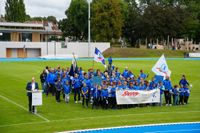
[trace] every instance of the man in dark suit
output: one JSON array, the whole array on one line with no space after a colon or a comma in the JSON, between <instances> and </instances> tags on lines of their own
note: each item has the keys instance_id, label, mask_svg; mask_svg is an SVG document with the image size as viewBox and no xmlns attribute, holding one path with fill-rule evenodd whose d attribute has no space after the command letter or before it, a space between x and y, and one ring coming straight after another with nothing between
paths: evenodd
<instances>
[{"instance_id":1,"label":"man in dark suit","mask_svg":"<svg viewBox=\"0 0 200 133\"><path fill-rule=\"evenodd\" d=\"M35 112L35 108L36 107L32 106L32 92L38 90L39 90L38 84L39 83L35 82L35 78L33 77L32 76L32 81L27 83L26 90L27 90L27 94L29 103L29 112L35 113L33 112Z\"/></svg>"}]
</instances>

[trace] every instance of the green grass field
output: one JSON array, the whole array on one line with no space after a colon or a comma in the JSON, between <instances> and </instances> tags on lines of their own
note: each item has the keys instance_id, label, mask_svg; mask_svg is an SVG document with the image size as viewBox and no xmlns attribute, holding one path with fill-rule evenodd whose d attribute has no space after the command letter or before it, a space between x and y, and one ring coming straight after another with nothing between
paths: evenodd
<instances>
[{"instance_id":1,"label":"green grass field","mask_svg":"<svg viewBox=\"0 0 200 133\"><path fill-rule=\"evenodd\" d=\"M47 97L43 95L43 106L38 107L38 115L31 114L26 110L28 107L28 102L25 88L26 84L34 75L39 83L39 75L45 66L57 67L59 64L63 67L69 67L71 62L72 61L46 61L24 62L0 62L0 133L17 133L15 132L23 133L31 132L40 133L46 133L72 130L94 128L118 126L159 123L180 122L185 122L200 121L200 61L169 60L167 61L168 65L172 72L172 78L173 84L177 84L182 74L185 74L190 82L193 86L188 105L172 107L149 107L113 110L110 109L106 110L99 109L99 110L88 108L82 108L81 104L74 104L72 99L67 106L62 99L62 103L56 103L55 98L51 96ZM143 60L141 61L114 61L114 64L119 67L121 71L126 65L132 70L134 74L138 74L141 67L145 72L150 74L149 80L153 75L151 69L157 60ZM86 70L92 66L92 61L78 61L78 65L83 67ZM103 65L95 63L95 68L103 69Z\"/></svg>"}]
</instances>

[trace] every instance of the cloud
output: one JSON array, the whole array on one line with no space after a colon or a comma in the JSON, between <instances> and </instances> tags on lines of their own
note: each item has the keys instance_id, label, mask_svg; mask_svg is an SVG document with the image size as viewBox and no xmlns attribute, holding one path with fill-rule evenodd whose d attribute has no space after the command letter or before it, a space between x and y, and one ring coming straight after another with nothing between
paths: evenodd
<instances>
[{"instance_id":1,"label":"cloud","mask_svg":"<svg viewBox=\"0 0 200 133\"><path fill-rule=\"evenodd\" d=\"M38 16L49 16L53 15L54 16L58 19L61 19L66 17L65 14L66 9L68 8L71 2L71 0L24 0L25 5L26 9L26 13L30 15L31 17ZM1 14L5 14L5 4L6 0L0 0L0 1L4 1L0 3L0 12Z\"/></svg>"}]
</instances>

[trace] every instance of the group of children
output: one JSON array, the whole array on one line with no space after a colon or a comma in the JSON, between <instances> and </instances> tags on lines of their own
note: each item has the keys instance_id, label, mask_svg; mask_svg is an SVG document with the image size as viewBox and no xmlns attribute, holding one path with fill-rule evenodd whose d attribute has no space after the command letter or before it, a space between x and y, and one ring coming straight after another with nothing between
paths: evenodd
<instances>
[{"instance_id":1,"label":"group of children","mask_svg":"<svg viewBox=\"0 0 200 133\"><path fill-rule=\"evenodd\" d=\"M140 74L137 76L135 75L126 67L122 73L120 72L118 68L113 66L102 72L98 68L95 72L93 69L89 69L88 72L84 72L81 67L76 70L74 74L70 74L70 68L60 68L60 65L56 68L51 68L47 66L45 70L41 73L40 77L42 85L44 92L48 97L49 92L54 96L55 94L56 101L60 103L60 96L63 92L63 97L68 104L70 98L70 94L73 93L74 95L74 102L77 103L79 102L82 103L83 107L88 107L90 102L92 104L92 108L97 108L101 107L105 109L108 108L117 108L116 95L116 90L126 90L124 89L133 90L142 90L146 91L156 89L160 89L160 105L163 106L162 97L163 93L165 97L166 106L171 106L172 104L171 100L173 96L173 105L180 105L187 104L190 93L188 80L187 82L186 78L184 74L178 85L180 86L176 85L173 88L169 77L165 77L166 79L159 81L154 77L151 81L147 81L148 75L143 72L143 70L140 70ZM98 77L99 83L94 82L94 77Z\"/></svg>"}]
</instances>

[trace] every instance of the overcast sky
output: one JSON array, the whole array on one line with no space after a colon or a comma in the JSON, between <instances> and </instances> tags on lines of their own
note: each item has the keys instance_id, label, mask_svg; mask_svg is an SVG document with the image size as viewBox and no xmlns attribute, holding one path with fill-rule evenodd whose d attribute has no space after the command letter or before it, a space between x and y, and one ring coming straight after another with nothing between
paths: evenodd
<instances>
[{"instance_id":1,"label":"overcast sky","mask_svg":"<svg viewBox=\"0 0 200 133\"><path fill-rule=\"evenodd\" d=\"M53 15L54 16L58 19L61 19L66 17L65 14L66 9L69 7L71 0L24 0L26 9L26 13L30 15L31 17L38 16L49 16ZM0 0L0 14L4 14L5 12L5 4L6 0Z\"/></svg>"}]
</instances>

